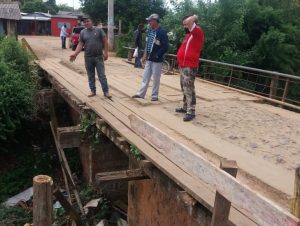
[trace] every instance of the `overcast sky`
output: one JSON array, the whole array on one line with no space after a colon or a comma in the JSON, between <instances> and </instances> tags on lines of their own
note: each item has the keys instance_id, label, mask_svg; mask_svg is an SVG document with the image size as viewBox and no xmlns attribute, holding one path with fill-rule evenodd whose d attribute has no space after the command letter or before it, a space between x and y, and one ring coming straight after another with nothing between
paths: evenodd
<instances>
[{"instance_id":1,"label":"overcast sky","mask_svg":"<svg viewBox=\"0 0 300 226\"><path fill-rule=\"evenodd\" d=\"M76 10L77 9L80 7L80 1L78 0L56 0L56 4L65 4L71 7L73 7L73 3Z\"/></svg>"}]
</instances>

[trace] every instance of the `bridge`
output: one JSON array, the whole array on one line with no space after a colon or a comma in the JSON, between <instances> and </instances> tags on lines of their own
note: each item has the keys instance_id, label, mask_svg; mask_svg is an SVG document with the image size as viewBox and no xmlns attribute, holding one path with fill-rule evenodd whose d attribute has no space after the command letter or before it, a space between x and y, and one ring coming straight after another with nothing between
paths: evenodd
<instances>
[{"instance_id":1,"label":"bridge","mask_svg":"<svg viewBox=\"0 0 300 226\"><path fill-rule=\"evenodd\" d=\"M151 102L149 92L145 99L131 99L140 86L142 70L136 69L125 60L111 55L105 64L108 81L113 96L111 100L104 97L99 92L96 97L88 98L89 89L84 68L83 52L74 64L67 61L72 50L60 50L58 39L51 37L26 37L26 46L30 48L38 58L36 62L42 70L45 87L40 92L40 103L47 103L50 109L51 123L59 152L63 158L64 148L79 147L86 182L101 188L103 182L110 181L124 184L119 187L126 204L125 210L130 225L225 225L228 217L228 225L299 225L299 170L297 166L299 161L300 115L293 111L285 110L283 106L297 110L297 102L288 98L287 92L282 92L282 99L275 98L277 93L273 86L281 79L282 74L277 74L274 79L270 79L270 92L268 96L250 93L246 90L239 90L199 78L195 82L197 97L196 119L191 123L182 122L182 115L174 112L175 107L180 105L182 98L178 77L174 62L171 72L162 76L159 102ZM78 126L84 118L94 119L89 123L94 123L99 132L100 139L106 139L111 143L101 142L96 149L103 150L96 152L90 144L80 142ZM71 123L66 127L59 118L58 109L63 101L67 106ZM298 80L293 75L285 79L287 84ZM234 69L231 64L230 83L234 84ZM63 167L67 175L70 170Z\"/></svg>"}]
</instances>

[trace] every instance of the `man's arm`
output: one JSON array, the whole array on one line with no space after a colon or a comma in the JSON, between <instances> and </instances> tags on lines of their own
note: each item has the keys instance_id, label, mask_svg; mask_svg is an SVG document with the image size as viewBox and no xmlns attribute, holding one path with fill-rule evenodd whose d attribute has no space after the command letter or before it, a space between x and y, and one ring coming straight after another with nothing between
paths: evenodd
<instances>
[{"instance_id":1,"label":"man's arm","mask_svg":"<svg viewBox=\"0 0 300 226\"><path fill-rule=\"evenodd\" d=\"M74 53L75 54L70 55L70 60L71 62L75 61L75 60L77 56L81 51L83 47L83 43L81 42L79 42Z\"/></svg>"},{"instance_id":2,"label":"man's arm","mask_svg":"<svg viewBox=\"0 0 300 226\"><path fill-rule=\"evenodd\" d=\"M185 19L184 23L185 23L190 31L192 30L190 29L192 29L195 22L198 18L198 16L196 15L192 15L194 16L191 16Z\"/></svg>"},{"instance_id":3,"label":"man's arm","mask_svg":"<svg viewBox=\"0 0 300 226\"><path fill-rule=\"evenodd\" d=\"M104 47L103 53L104 59L105 60L109 59L108 58L108 42L107 37L103 37L102 42L102 43Z\"/></svg>"}]
</instances>

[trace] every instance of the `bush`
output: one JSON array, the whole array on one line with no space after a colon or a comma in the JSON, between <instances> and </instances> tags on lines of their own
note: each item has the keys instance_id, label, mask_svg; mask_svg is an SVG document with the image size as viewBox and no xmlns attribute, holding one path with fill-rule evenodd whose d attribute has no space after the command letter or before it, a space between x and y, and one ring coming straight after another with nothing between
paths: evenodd
<instances>
[{"instance_id":1,"label":"bush","mask_svg":"<svg viewBox=\"0 0 300 226\"><path fill-rule=\"evenodd\" d=\"M32 216L24 209L19 208L17 207L7 208L0 206L0 225L11 226L18 226L26 224L24 223L32 222Z\"/></svg>"},{"instance_id":2,"label":"bush","mask_svg":"<svg viewBox=\"0 0 300 226\"><path fill-rule=\"evenodd\" d=\"M133 39L133 27L132 30L131 28L127 34L123 34L119 36L116 43L117 43L117 45L116 52L117 56L121 57L126 58L128 53L128 50L123 47L133 47L134 42Z\"/></svg>"},{"instance_id":3,"label":"bush","mask_svg":"<svg viewBox=\"0 0 300 226\"><path fill-rule=\"evenodd\" d=\"M34 89L34 85L30 76L31 67L29 63L30 61L30 56L22 48L20 44L13 39L4 39L0 41L0 142L11 142L14 138L14 134L21 124L21 120L29 116L33 105L32 98Z\"/></svg>"}]
</instances>

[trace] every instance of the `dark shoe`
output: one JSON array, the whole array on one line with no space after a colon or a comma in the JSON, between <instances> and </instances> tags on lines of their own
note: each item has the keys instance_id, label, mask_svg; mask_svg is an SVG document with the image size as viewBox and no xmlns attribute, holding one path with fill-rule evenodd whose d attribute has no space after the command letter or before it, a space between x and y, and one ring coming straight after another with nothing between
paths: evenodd
<instances>
[{"instance_id":1,"label":"dark shoe","mask_svg":"<svg viewBox=\"0 0 300 226\"><path fill-rule=\"evenodd\" d=\"M131 97L133 98L143 98L137 94L136 94Z\"/></svg>"},{"instance_id":2,"label":"dark shoe","mask_svg":"<svg viewBox=\"0 0 300 226\"><path fill-rule=\"evenodd\" d=\"M153 97L152 96L151 101L158 101L158 97Z\"/></svg>"},{"instance_id":3,"label":"dark shoe","mask_svg":"<svg viewBox=\"0 0 300 226\"><path fill-rule=\"evenodd\" d=\"M177 109L176 107L175 112L180 113L186 113L187 111L187 110L181 107L178 108Z\"/></svg>"},{"instance_id":4,"label":"dark shoe","mask_svg":"<svg viewBox=\"0 0 300 226\"><path fill-rule=\"evenodd\" d=\"M104 95L105 97L110 99L111 98L112 98L111 94L108 92L104 93Z\"/></svg>"},{"instance_id":5,"label":"dark shoe","mask_svg":"<svg viewBox=\"0 0 300 226\"><path fill-rule=\"evenodd\" d=\"M186 114L183 119L183 121L190 121L195 118L195 115L190 114Z\"/></svg>"},{"instance_id":6,"label":"dark shoe","mask_svg":"<svg viewBox=\"0 0 300 226\"><path fill-rule=\"evenodd\" d=\"M96 96L96 92L92 92L87 96L90 97Z\"/></svg>"}]
</instances>

